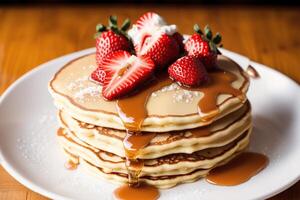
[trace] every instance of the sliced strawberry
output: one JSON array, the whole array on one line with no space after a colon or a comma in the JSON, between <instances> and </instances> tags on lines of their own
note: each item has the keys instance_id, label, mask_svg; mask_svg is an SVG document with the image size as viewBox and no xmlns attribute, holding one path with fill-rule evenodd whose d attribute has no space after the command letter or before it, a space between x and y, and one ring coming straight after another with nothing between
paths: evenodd
<instances>
[{"instance_id":1,"label":"sliced strawberry","mask_svg":"<svg viewBox=\"0 0 300 200\"><path fill-rule=\"evenodd\" d=\"M103 71L102 67L98 67L93 73L92 71L91 78L91 79L97 82L102 85L103 85L105 80L106 74L104 70Z\"/></svg>"},{"instance_id":2,"label":"sliced strawberry","mask_svg":"<svg viewBox=\"0 0 300 200\"><path fill-rule=\"evenodd\" d=\"M204 82L208 81L208 75L205 68L198 58L197 60L197 58L190 56L185 56L179 59L170 66L169 65L168 71L170 78L171 78L176 81L183 85L190 86L197 86Z\"/></svg>"},{"instance_id":3,"label":"sliced strawberry","mask_svg":"<svg viewBox=\"0 0 300 200\"><path fill-rule=\"evenodd\" d=\"M141 49L146 38L153 35L155 32L159 31L160 28L167 25L163 18L157 14L153 12L147 12L138 19L137 21L128 32L128 35L132 37L131 38L133 42L135 50L138 53Z\"/></svg>"},{"instance_id":4,"label":"sliced strawberry","mask_svg":"<svg viewBox=\"0 0 300 200\"><path fill-rule=\"evenodd\" d=\"M150 29L157 26L162 26L167 25L165 21L164 21L162 17L157 14L153 12L148 12L143 15L137 20L136 25L138 29L148 28Z\"/></svg>"},{"instance_id":5,"label":"sliced strawberry","mask_svg":"<svg viewBox=\"0 0 300 200\"><path fill-rule=\"evenodd\" d=\"M132 55L128 52L120 50L122 51L117 51L110 54L106 56L102 63L103 70L105 71L106 75L102 92L103 97L107 99L107 100L111 100L124 95L136 88L139 84L151 76L154 70L155 65L151 58L147 56L143 56L137 57Z\"/></svg>"},{"instance_id":6,"label":"sliced strawberry","mask_svg":"<svg viewBox=\"0 0 300 200\"><path fill-rule=\"evenodd\" d=\"M172 37L173 33L176 32L176 25L167 25L163 18L157 14L152 12L148 12L139 18L136 23L130 31L129 29L128 35L130 35L132 39L137 56L138 55L148 55L154 61L157 66L161 68L167 65L178 57L179 53L179 48L175 38Z\"/></svg>"},{"instance_id":7,"label":"sliced strawberry","mask_svg":"<svg viewBox=\"0 0 300 200\"><path fill-rule=\"evenodd\" d=\"M151 34L150 34L146 32L145 33L141 33L139 34L139 38L138 40L134 40L134 48L137 55L140 55L141 50L144 44L149 38L150 36L151 38Z\"/></svg>"},{"instance_id":8,"label":"sliced strawberry","mask_svg":"<svg viewBox=\"0 0 300 200\"><path fill-rule=\"evenodd\" d=\"M143 43L139 52L136 53L139 55L146 55L150 57L159 68L162 68L166 66L177 58L178 58L179 54L179 47L176 41L173 37L166 34L165 33L157 32L156 34L149 36L145 38Z\"/></svg>"}]
</instances>

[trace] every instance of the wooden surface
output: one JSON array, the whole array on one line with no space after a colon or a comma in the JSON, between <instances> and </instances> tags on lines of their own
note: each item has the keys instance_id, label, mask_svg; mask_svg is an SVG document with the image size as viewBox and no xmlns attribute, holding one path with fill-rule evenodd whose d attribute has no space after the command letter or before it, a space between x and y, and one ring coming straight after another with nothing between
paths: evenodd
<instances>
[{"instance_id":1,"label":"wooden surface","mask_svg":"<svg viewBox=\"0 0 300 200\"><path fill-rule=\"evenodd\" d=\"M300 13L298 8L267 7L263 8L250 7L233 7L173 6L109 6L84 6L63 7L59 6L51 7L0 7L0 94L13 82L23 74L40 64L62 55L94 46L93 34L96 22L106 22L107 17L111 14L116 14L122 18L129 17L134 20L144 12L150 10L158 12L170 23L176 23L181 31L185 33L192 33L192 26L196 22L201 25L210 24L213 29L222 33L224 41L224 47L245 55L253 60L275 68L300 83ZM23 186L16 181L0 166L0 200L46 199ZM293 200L300 199L300 181L297 184L284 192L270 199L273 200Z\"/></svg>"}]
</instances>

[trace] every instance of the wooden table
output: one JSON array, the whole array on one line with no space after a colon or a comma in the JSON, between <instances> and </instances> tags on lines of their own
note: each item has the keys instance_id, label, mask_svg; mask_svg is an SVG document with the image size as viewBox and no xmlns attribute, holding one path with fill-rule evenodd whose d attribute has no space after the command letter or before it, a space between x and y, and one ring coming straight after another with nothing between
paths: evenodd
<instances>
[{"instance_id":1,"label":"wooden table","mask_svg":"<svg viewBox=\"0 0 300 200\"><path fill-rule=\"evenodd\" d=\"M13 82L23 74L40 64L62 55L94 46L93 35L97 21L106 23L107 17L111 14L116 14L122 19L129 17L134 20L143 13L150 10L160 13L170 23L176 23L181 31L185 33L192 33L193 24L197 22L201 25L210 24L213 29L222 33L224 41L224 47L245 55L253 60L275 68L300 83L300 63L299 59L300 53L300 13L298 8L266 7L223 7L185 6L138 6L122 5L102 6L83 6L63 7L59 6L47 7L0 7L0 94ZM0 200L46 199L23 186L13 179L4 169L0 166ZM300 181L291 188L271 199L276 200L293 200L300 199Z\"/></svg>"}]
</instances>

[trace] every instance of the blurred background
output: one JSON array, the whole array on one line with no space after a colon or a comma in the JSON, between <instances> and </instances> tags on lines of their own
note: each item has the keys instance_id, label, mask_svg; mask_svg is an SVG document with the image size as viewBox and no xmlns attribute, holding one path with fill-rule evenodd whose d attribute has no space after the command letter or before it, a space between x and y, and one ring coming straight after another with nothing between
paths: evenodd
<instances>
[{"instance_id":1,"label":"blurred background","mask_svg":"<svg viewBox=\"0 0 300 200\"><path fill-rule=\"evenodd\" d=\"M99 4L108 3L133 3L142 4L140 3L149 4L154 4L152 3L159 4L185 4L189 3L196 4L203 4L207 5L222 4L233 5L231 4L248 5L299 5L300 1L298 0L0 0L0 4L4 5L15 4L54 4L66 3L70 4L87 3L95 3Z\"/></svg>"}]
</instances>

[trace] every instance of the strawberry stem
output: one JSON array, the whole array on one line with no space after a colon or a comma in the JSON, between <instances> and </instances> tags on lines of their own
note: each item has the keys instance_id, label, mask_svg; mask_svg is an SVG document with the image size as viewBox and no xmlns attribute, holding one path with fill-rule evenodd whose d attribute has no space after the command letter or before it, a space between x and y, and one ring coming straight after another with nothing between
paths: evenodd
<instances>
[{"instance_id":1,"label":"strawberry stem","mask_svg":"<svg viewBox=\"0 0 300 200\"><path fill-rule=\"evenodd\" d=\"M223 45L221 44L222 38L221 34L218 31L215 36L213 34L209 26L210 25L206 25L204 29L204 35L198 24L195 24L194 27L195 32L201 35L202 38L208 42L211 50L219 54L221 54L219 50L218 51L218 47L222 47Z\"/></svg>"},{"instance_id":2,"label":"strawberry stem","mask_svg":"<svg viewBox=\"0 0 300 200\"><path fill-rule=\"evenodd\" d=\"M129 41L130 39L126 32L129 29L130 25L130 20L128 18L124 20L122 25L120 29L118 28L117 21L117 16L113 15L109 17L108 22L108 26L106 27L105 25L101 24L97 24L96 29L96 34L93 36L96 38L100 36L102 32L104 32L108 30L111 30L117 34L125 36Z\"/></svg>"}]
</instances>

